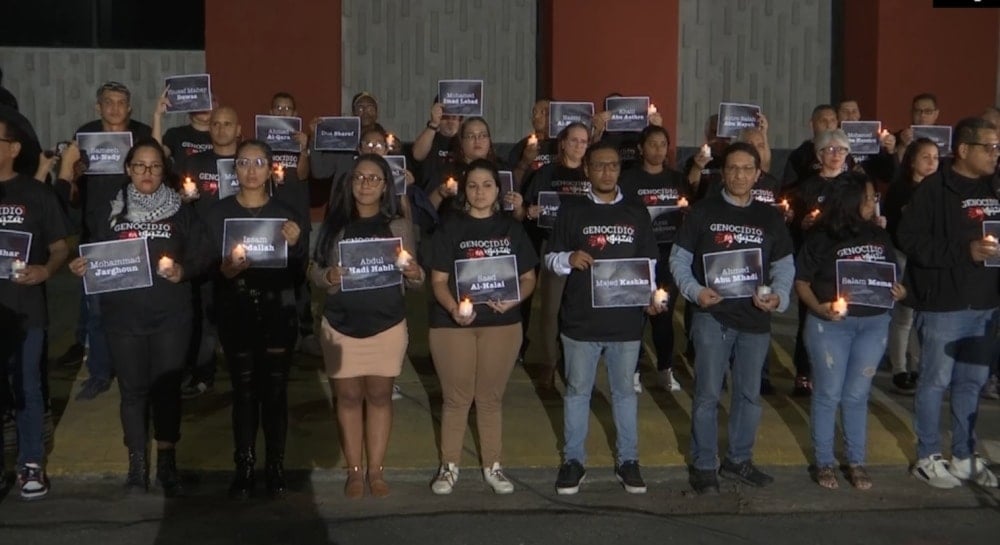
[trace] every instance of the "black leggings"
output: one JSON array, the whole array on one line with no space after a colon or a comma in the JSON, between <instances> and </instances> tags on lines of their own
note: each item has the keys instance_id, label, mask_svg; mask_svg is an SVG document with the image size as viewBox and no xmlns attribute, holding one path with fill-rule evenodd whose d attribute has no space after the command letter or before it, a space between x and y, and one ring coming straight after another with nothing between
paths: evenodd
<instances>
[{"instance_id":1,"label":"black leggings","mask_svg":"<svg viewBox=\"0 0 1000 545\"><path fill-rule=\"evenodd\" d=\"M132 335L109 331L108 338L112 364L117 377L121 395L120 414L124 435L125 446L131 450L145 451L148 441L148 426L151 412L154 429L154 437L158 442L176 443L180 438L181 404L180 390L183 370L191 329L188 323L165 331L142 335Z\"/></svg>"},{"instance_id":2,"label":"black leggings","mask_svg":"<svg viewBox=\"0 0 1000 545\"><path fill-rule=\"evenodd\" d=\"M297 331L296 309L293 296L290 291L286 293L269 293L253 301L244 299L220 306L220 335L224 353L230 372L233 390L233 402L232 417L234 444L237 451L251 450L255 445L258 428L262 427L268 456L283 456L287 432L288 413L287 382Z\"/></svg>"}]
</instances>

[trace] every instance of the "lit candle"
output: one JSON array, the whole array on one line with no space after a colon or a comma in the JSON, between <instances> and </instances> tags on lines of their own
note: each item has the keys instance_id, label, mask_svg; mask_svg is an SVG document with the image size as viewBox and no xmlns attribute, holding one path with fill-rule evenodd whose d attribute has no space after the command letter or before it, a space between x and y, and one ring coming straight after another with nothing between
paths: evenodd
<instances>
[{"instance_id":1,"label":"lit candle","mask_svg":"<svg viewBox=\"0 0 1000 545\"><path fill-rule=\"evenodd\" d=\"M656 114L658 110L657 109L655 105L651 103L648 107L647 111L648 115Z\"/></svg>"},{"instance_id":2,"label":"lit candle","mask_svg":"<svg viewBox=\"0 0 1000 545\"><path fill-rule=\"evenodd\" d=\"M396 267L401 270L407 268L412 260L412 257L410 253L404 249L400 249L397 259L395 263Z\"/></svg>"},{"instance_id":3,"label":"lit candle","mask_svg":"<svg viewBox=\"0 0 1000 545\"><path fill-rule=\"evenodd\" d=\"M285 176L284 167L282 163L276 163L273 168L273 177L276 182L283 182L284 176Z\"/></svg>"},{"instance_id":4,"label":"lit candle","mask_svg":"<svg viewBox=\"0 0 1000 545\"><path fill-rule=\"evenodd\" d=\"M26 269L27 265L25 261L18 259L14 259L11 263L11 276L15 279L19 278L20 274Z\"/></svg>"},{"instance_id":5,"label":"lit candle","mask_svg":"<svg viewBox=\"0 0 1000 545\"><path fill-rule=\"evenodd\" d=\"M771 294L772 290L770 286L765 285L761 285L757 287L757 295L759 299L763 297Z\"/></svg>"},{"instance_id":6,"label":"lit candle","mask_svg":"<svg viewBox=\"0 0 1000 545\"><path fill-rule=\"evenodd\" d=\"M984 237L984 241L995 244L999 241L998 240L995 236L989 234Z\"/></svg>"},{"instance_id":7,"label":"lit candle","mask_svg":"<svg viewBox=\"0 0 1000 545\"><path fill-rule=\"evenodd\" d=\"M186 176L183 183L183 192L186 197L193 197L198 195L197 185L192 181L191 177Z\"/></svg>"},{"instance_id":8,"label":"lit candle","mask_svg":"<svg viewBox=\"0 0 1000 545\"><path fill-rule=\"evenodd\" d=\"M810 215L813 219L817 218L820 214L820 210L819 209L815 209L811 211Z\"/></svg>"},{"instance_id":9,"label":"lit candle","mask_svg":"<svg viewBox=\"0 0 1000 545\"><path fill-rule=\"evenodd\" d=\"M686 197L681 196L677 201L677 206L680 207L689 207L689 203Z\"/></svg>"},{"instance_id":10,"label":"lit candle","mask_svg":"<svg viewBox=\"0 0 1000 545\"><path fill-rule=\"evenodd\" d=\"M394 135L390 133L386 137L387 148L391 149L395 147L395 139Z\"/></svg>"},{"instance_id":11,"label":"lit candle","mask_svg":"<svg viewBox=\"0 0 1000 545\"><path fill-rule=\"evenodd\" d=\"M883 138L889 135L890 133L888 130L884 129L882 129L879 136Z\"/></svg>"},{"instance_id":12,"label":"lit candle","mask_svg":"<svg viewBox=\"0 0 1000 545\"><path fill-rule=\"evenodd\" d=\"M533 134L530 134L527 141L527 145L530 146L536 146L538 143L538 139L536 135L532 133Z\"/></svg>"},{"instance_id":13,"label":"lit candle","mask_svg":"<svg viewBox=\"0 0 1000 545\"><path fill-rule=\"evenodd\" d=\"M158 262L158 269L157 271L159 275L164 276L172 270L174 266L174 260L167 256L162 256Z\"/></svg>"},{"instance_id":14,"label":"lit candle","mask_svg":"<svg viewBox=\"0 0 1000 545\"><path fill-rule=\"evenodd\" d=\"M669 295L667 291L662 288L658 288L655 292L653 296L653 301L656 306L663 307L667 306Z\"/></svg>"},{"instance_id":15,"label":"lit candle","mask_svg":"<svg viewBox=\"0 0 1000 545\"><path fill-rule=\"evenodd\" d=\"M707 158L711 159L712 155L711 154L711 149L710 147L707 143L702 146L700 151L701 155Z\"/></svg>"},{"instance_id":16,"label":"lit candle","mask_svg":"<svg viewBox=\"0 0 1000 545\"><path fill-rule=\"evenodd\" d=\"M457 193L458 187L458 183L453 177L449 177L446 182L446 187L448 191L453 193Z\"/></svg>"},{"instance_id":17,"label":"lit candle","mask_svg":"<svg viewBox=\"0 0 1000 545\"><path fill-rule=\"evenodd\" d=\"M470 317L473 312L473 305L468 297L461 301L459 305L458 312L461 317Z\"/></svg>"},{"instance_id":18,"label":"lit candle","mask_svg":"<svg viewBox=\"0 0 1000 545\"><path fill-rule=\"evenodd\" d=\"M787 199L782 199L779 204L779 207L783 209L783 210L787 212L790 208L790 205Z\"/></svg>"},{"instance_id":19,"label":"lit candle","mask_svg":"<svg viewBox=\"0 0 1000 545\"><path fill-rule=\"evenodd\" d=\"M839 297L832 305L833 311L837 313L841 316L845 316L848 311L848 305L846 301L843 297Z\"/></svg>"},{"instance_id":20,"label":"lit candle","mask_svg":"<svg viewBox=\"0 0 1000 545\"><path fill-rule=\"evenodd\" d=\"M238 263L242 263L246 260L246 256L247 256L245 247L241 244L237 244L233 249L231 253L231 258L233 262Z\"/></svg>"}]
</instances>

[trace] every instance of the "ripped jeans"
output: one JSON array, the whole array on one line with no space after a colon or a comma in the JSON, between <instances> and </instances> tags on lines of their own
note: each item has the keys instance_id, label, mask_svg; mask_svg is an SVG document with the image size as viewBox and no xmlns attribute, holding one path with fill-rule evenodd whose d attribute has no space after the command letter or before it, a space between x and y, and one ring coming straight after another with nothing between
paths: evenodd
<instances>
[{"instance_id":1,"label":"ripped jeans","mask_svg":"<svg viewBox=\"0 0 1000 545\"><path fill-rule=\"evenodd\" d=\"M816 466L821 467L835 466L834 448L837 413L840 409L847 463L862 466L865 462L869 395L873 378L886 349L890 314L888 312L868 317L847 317L837 322L827 321L810 314L806 317L804 339L812 363L811 432Z\"/></svg>"}]
</instances>

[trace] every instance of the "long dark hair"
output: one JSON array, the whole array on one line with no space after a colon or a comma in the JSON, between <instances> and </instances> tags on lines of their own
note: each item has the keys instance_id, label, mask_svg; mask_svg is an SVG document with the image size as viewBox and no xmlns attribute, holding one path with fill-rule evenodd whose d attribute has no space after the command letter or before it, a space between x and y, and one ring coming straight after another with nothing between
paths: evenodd
<instances>
[{"instance_id":1,"label":"long dark hair","mask_svg":"<svg viewBox=\"0 0 1000 545\"><path fill-rule=\"evenodd\" d=\"M155 150L163 167L161 179L161 185L166 185L170 188L167 178L167 159L162 145L155 139L150 137L137 140L125 155L124 162L127 174L133 160L136 153L139 149L147 148ZM114 218L114 224L123 221L128 212L128 199L127 188L131 183L131 177L126 174L126 178L120 188L123 193L123 208Z\"/></svg>"},{"instance_id":2,"label":"long dark hair","mask_svg":"<svg viewBox=\"0 0 1000 545\"><path fill-rule=\"evenodd\" d=\"M463 213L467 213L466 210L467 201L466 190L468 177L471 172L475 170L485 170L489 172L498 188L497 200L494 204L494 211L498 211L498 206L501 193L499 172L494 163L486 159L476 159L469 164L462 174L459 183L459 189L457 194L453 200L456 208Z\"/></svg>"},{"instance_id":3,"label":"long dark hair","mask_svg":"<svg viewBox=\"0 0 1000 545\"><path fill-rule=\"evenodd\" d=\"M913 177L914 173L914 169L913 164L920 150L926 146L931 145L937 147L936 143L928 138L923 137L915 140L908 145L901 160L899 176L897 181L906 185L914 185Z\"/></svg>"},{"instance_id":4,"label":"long dark hair","mask_svg":"<svg viewBox=\"0 0 1000 545\"><path fill-rule=\"evenodd\" d=\"M349 224L359 218L357 206L353 193L353 174L358 165L364 162L369 162L374 164L379 168L384 179L385 189L380 198L379 215L386 226L398 216L397 201L391 168L386 160L382 156L375 154L362 154L356 158L351 168L341 182L335 192L330 209L319 231L319 236L314 252L314 260L322 266L328 266L327 259L329 252L328 244Z\"/></svg>"},{"instance_id":5,"label":"long dark hair","mask_svg":"<svg viewBox=\"0 0 1000 545\"><path fill-rule=\"evenodd\" d=\"M870 222L860 215L860 206L864 202L867 186L873 183L868 177L859 173L852 173L837 178L831 182L821 209L821 214L817 222L817 228L823 230L834 240L845 240L860 235Z\"/></svg>"},{"instance_id":6,"label":"long dark hair","mask_svg":"<svg viewBox=\"0 0 1000 545\"><path fill-rule=\"evenodd\" d=\"M453 143L455 158L456 162L461 163L465 163L465 158L462 149L462 144L468 125L474 122L481 122L486 128L486 130L490 137L490 147L486 159L496 163L496 156L494 144L490 127L486 119L480 116L472 116L464 119L460 126Z\"/></svg>"}]
</instances>

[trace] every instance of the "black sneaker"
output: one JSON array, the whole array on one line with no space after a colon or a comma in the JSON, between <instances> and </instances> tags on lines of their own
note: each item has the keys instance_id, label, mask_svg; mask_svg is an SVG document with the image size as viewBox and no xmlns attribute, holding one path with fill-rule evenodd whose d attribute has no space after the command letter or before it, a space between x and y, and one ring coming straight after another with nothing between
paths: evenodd
<instances>
[{"instance_id":1,"label":"black sneaker","mask_svg":"<svg viewBox=\"0 0 1000 545\"><path fill-rule=\"evenodd\" d=\"M61 355L55 360L56 365L63 367L71 367L81 364L86 353L85 347L82 344L74 343Z\"/></svg>"},{"instance_id":2,"label":"black sneaker","mask_svg":"<svg viewBox=\"0 0 1000 545\"><path fill-rule=\"evenodd\" d=\"M907 372L895 373L892 379L894 390L898 393L906 395L914 395L916 390L916 383L912 373Z\"/></svg>"},{"instance_id":3,"label":"black sneaker","mask_svg":"<svg viewBox=\"0 0 1000 545\"><path fill-rule=\"evenodd\" d=\"M700 495L713 494L719 494L719 485L716 470L702 470L691 468L689 471L689 482L696 494Z\"/></svg>"},{"instance_id":4,"label":"black sneaker","mask_svg":"<svg viewBox=\"0 0 1000 545\"><path fill-rule=\"evenodd\" d=\"M577 460L573 459L562 464L559 469L556 484L556 490L558 495L572 495L578 493L580 486L586 475L586 471L582 464Z\"/></svg>"},{"instance_id":5,"label":"black sneaker","mask_svg":"<svg viewBox=\"0 0 1000 545\"><path fill-rule=\"evenodd\" d=\"M626 492L633 494L646 494L647 488L645 483L641 476L638 461L634 460L629 460L616 467L615 472L616 477L623 486Z\"/></svg>"},{"instance_id":6,"label":"black sneaker","mask_svg":"<svg viewBox=\"0 0 1000 545\"><path fill-rule=\"evenodd\" d=\"M792 393L792 397L809 397L812 393L812 385L810 380L808 377L799 375L795 377L794 385Z\"/></svg>"},{"instance_id":7,"label":"black sneaker","mask_svg":"<svg viewBox=\"0 0 1000 545\"><path fill-rule=\"evenodd\" d=\"M763 487L773 483L773 478L757 469L750 460L738 464L731 462L727 459L722 462L720 469L720 475L731 480L736 480L748 485L756 487Z\"/></svg>"},{"instance_id":8,"label":"black sneaker","mask_svg":"<svg viewBox=\"0 0 1000 545\"><path fill-rule=\"evenodd\" d=\"M81 388L75 399L79 401L84 401L93 399L110 388L110 380L91 377L87 379L81 384Z\"/></svg>"},{"instance_id":9,"label":"black sneaker","mask_svg":"<svg viewBox=\"0 0 1000 545\"><path fill-rule=\"evenodd\" d=\"M17 482L21 498L25 500L35 500L40 499L46 496L49 490L49 481L44 471L39 465L30 463L24 465L19 472Z\"/></svg>"}]
</instances>

